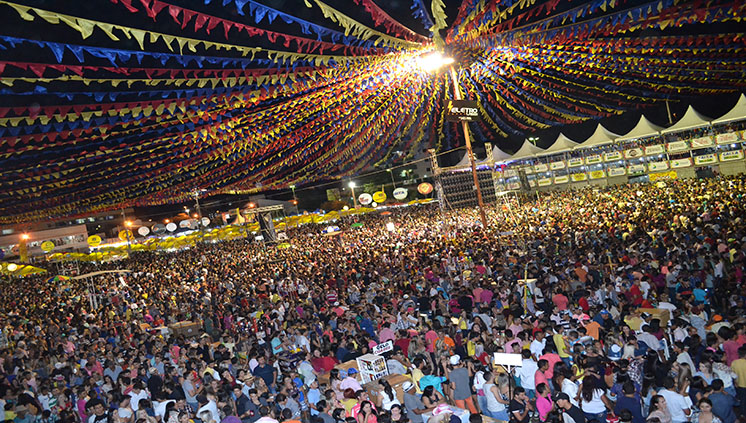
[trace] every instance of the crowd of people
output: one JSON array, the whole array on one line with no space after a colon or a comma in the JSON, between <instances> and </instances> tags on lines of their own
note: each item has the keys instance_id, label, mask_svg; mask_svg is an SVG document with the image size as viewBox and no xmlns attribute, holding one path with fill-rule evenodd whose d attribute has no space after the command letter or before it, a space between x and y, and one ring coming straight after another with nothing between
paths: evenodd
<instances>
[{"instance_id":1,"label":"crowd of people","mask_svg":"<svg viewBox=\"0 0 746 423\"><path fill-rule=\"evenodd\" d=\"M423 423L458 422L458 410L466 410L472 423L486 418L521 423L536 421L556 423L730 423L746 418L746 331L743 274L746 251L746 177L739 176L551 192L503 199L488 212L489 228L481 227L476 210L440 211L437 206L408 207L340 220L341 236L324 236L320 226L308 225L288 230L290 247L282 249L247 239L200 245L176 252L141 252L121 261L83 265L81 271L129 269L130 273L102 275L95 282L98 307L92 308L87 285L70 281L48 284L37 278L15 279L0 290L0 420L17 423ZM361 386L357 371L338 367L391 340L394 349L384 354L389 374L408 376L395 387L384 378ZM494 353L521 354L522 364L512 373L493 362ZM196 337L173 333L163 328L185 320L197 323Z\"/></svg>"}]
</instances>

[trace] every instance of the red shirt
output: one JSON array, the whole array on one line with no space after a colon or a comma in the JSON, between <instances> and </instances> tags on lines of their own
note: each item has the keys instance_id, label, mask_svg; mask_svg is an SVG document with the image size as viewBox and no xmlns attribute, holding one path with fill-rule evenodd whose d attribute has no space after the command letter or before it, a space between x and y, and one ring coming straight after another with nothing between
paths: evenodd
<instances>
[{"instance_id":1,"label":"red shirt","mask_svg":"<svg viewBox=\"0 0 746 423\"><path fill-rule=\"evenodd\" d=\"M569 302L568 298L562 294L555 294L552 298L553 303L557 306L560 311L568 310L567 309L567 305L568 307Z\"/></svg>"}]
</instances>

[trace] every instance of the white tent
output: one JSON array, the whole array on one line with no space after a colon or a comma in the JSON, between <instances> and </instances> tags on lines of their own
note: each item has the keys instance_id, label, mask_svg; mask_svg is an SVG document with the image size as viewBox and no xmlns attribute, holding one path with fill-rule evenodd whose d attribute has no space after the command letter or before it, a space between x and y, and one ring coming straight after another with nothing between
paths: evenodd
<instances>
[{"instance_id":1,"label":"white tent","mask_svg":"<svg viewBox=\"0 0 746 423\"><path fill-rule=\"evenodd\" d=\"M493 149L492 153L492 157L494 162L499 162L507 160L511 158L510 154L505 152L498 147L496 145Z\"/></svg>"},{"instance_id":2,"label":"white tent","mask_svg":"<svg viewBox=\"0 0 746 423\"><path fill-rule=\"evenodd\" d=\"M687 109L683 117L677 122L671 126L661 131L661 133L667 133L681 131L689 129L696 128L708 125L711 119L704 116L699 113L690 105Z\"/></svg>"},{"instance_id":3,"label":"white tent","mask_svg":"<svg viewBox=\"0 0 746 423\"><path fill-rule=\"evenodd\" d=\"M539 154L543 156L548 155L565 152L572 150L579 145L577 142L571 140L563 134L561 132L553 144L545 150Z\"/></svg>"},{"instance_id":4,"label":"white tent","mask_svg":"<svg viewBox=\"0 0 746 423\"><path fill-rule=\"evenodd\" d=\"M746 95L741 94L738 101L734 107L727 113L719 118L712 121L713 124L717 124L740 120L746 120Z\"/></svg>"},{"instance_id":5,"label":"white tent","mask_svg":"<svg viewBox=\"0 0 746 423\"><path fill-rule=\"evenodd\" d=\"M662 128L658 126L653 124L642 114L638 123L631 131L624 135L619 138L619 140L627 140L632 139L643 138L653 136L659 134Z\"/></svg>"},{"instance_id":6,"label":"white tent","mask_svg":"<svg viewBox=\"0 0 746 423\"><path fill-rule=\"evenodd\" d=\"M492 150L492 162L499 162L507 160L511 158L511 155L503 151L495 145ZM469 154L465 153L461 160L457 164L452 167L456 169L467 168L471 166L469 160L468 155ZM477 166L486 164L490 162L489 157L488 157L483 160L478 160L475 154L475 163Z\"/></svg>"},{"instance_id":7,"label":"white tent","mask_svg":"<svg viewBox=\"0 0 746 423\"><path fill-rule=\"evenodd\" d=\"M596 129L592 135L581 144L577 147L581 148L585 148L610 144L616 139L621 136L608 130L600 124L598 124Z\"/></svg>"},{"instance_id":8,"label":"white tent","mask_svg":"<svg viewBox=\"0 0 746 423\"><path fill-rule=\"evenodd\" d=\"M525 141L521 147L518 151L512 155L511 160L518 160L530 157L538 156L537 155L544 152L545 150L536 146L529 141Z\"/></svg>"}]
</instances>

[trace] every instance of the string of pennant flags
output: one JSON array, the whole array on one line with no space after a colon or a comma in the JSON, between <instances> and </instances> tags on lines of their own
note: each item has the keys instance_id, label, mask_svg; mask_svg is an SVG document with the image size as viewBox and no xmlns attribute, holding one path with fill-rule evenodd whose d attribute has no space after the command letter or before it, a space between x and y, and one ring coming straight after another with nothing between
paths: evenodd
<instances>
[{"instance_id":1,"label":"string of pennant flags","mask_svg":"<svg viewBox=\"0 0 746 423\"><path fill-rule=\"evenodd\" d=\"M411 0L405 17L384 2L308 0L298 3L308 13L270 7L254 0L202 1L186 7L171 0L112 0L84 10L74 2L40 3L21 0L0 0L0 15L5 27L25 29L0 35L0 224L76 216L123 207L173 203L187 200L194 189L206 189L206 195L288 188L356 175L373 166L411 158L425 146L441 151L461 144L458 126L447 121L445 103L453 98L453 83L458 84L467 99L476 101L481 121L468 124L476 140L492 141L538 129L604 118L663 101L743 90L746 83L746 44L743 33L729 31L746 16L746 3L735 0L659 0L630 4L624 0L593 0L567 7L557 0L463 0L452 18L442 0ZM439 49L456 60L456 81L446 72L430 71L421 65L422 58Z\"/></svg>"}]
</instances>

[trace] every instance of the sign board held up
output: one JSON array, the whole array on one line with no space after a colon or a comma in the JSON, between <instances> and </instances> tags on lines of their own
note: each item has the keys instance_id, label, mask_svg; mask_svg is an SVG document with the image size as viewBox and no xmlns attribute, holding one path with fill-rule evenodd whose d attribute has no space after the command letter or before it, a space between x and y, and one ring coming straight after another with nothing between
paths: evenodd
<instances>
[{"instance_id":1,"label":"sign board held up","mask_svg":"<svg viewBox=\"0 0 746 423\"><path fill-rule=\"evenodd\" d=\"M372 350L372 354L378 355L382 355L382 354L393 350L393 342L390 340L383 343L376 345Z\"/></svg>"}]
</instances>

